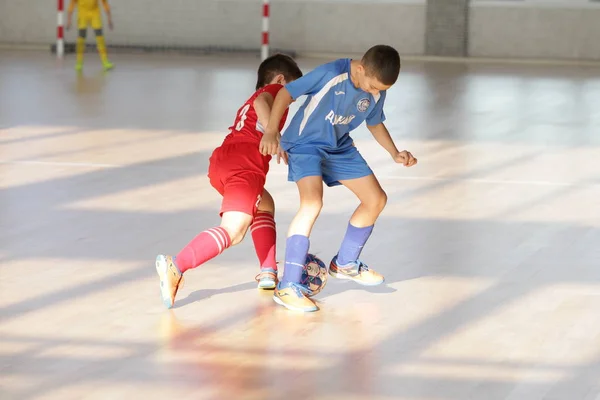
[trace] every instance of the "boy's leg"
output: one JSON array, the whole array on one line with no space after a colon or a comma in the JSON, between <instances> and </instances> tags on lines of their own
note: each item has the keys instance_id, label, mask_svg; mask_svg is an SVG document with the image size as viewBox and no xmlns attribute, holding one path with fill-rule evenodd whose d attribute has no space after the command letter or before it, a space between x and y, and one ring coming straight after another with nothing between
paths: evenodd
<instances>
[{"instance_id":1,"label":"boy's leg","mask_svg":"<svg viewBox=\"0 0 600 400\"><path fill-rule=\"evenodd\" d=\"M231 211L223 213L220 226L211 228L200 233L195 237L174 257L167 255L159 255L156 260L156 267L160 278L163 303L169 308L173 306L177 292L184 274L188 270L198 267L220 254L231 246L240 243L252 220L251 216L241 212Z\"/></svg>"},{"instance_id":2,"label":"boy's leg","mask_svg":"<svg viewBox=\"0 0 600 400\"><path fill-rule=\"evenodd\" d=\"M257 207L264 184L264 176L249 173L241 174L228 178L224 185L220 187L214 183L219 179L211 179L211 182L223 196L223 201L221 209L222 218L220 226L209 229L200 233L181 250L176 257L161 255L157 257L156 266L161 282L161 292L164 304L169 308L173 306L176 294L183 275L187 270L196 268L220 254L228 248L242 241L251 223Z\"/></svg>"},{"instance_id":3,"label":"boy's leg","mask_svg":"<svg viewBox=\"0 0 600 400\"><path fill-rule=\"evenodd\" d=\"M256 278L258 282L258 287L262 289L274 289L277 283L276 244L276 224L274 218L274 212L275 208L273 198L267 190L263 190L261 200L255 217L250 228L254 245L259 262L261 272Z\"/></svg>"},{"instance_id":4,"label":"boy's leg","mask_svg":"<svg viewBox=\"0 0 600 400\"><path fill-rule=\"evenodd\" d=\"M85 45L87 33L87 28L89 20L78 12L77 20L78 28L78 36L76 40L76 64L75 68L77 71L81 71L83 67L83 61L85 49Z\"/></svg>"},{"instance_id":5,"label":"boy's leg","mask_svg":"<svg viewBox=\"0 0 600 400\"><path fill-rule=\"evenodd\" d=\"M352 147L344 153L333 155L328 159L324 169L324 175L329 185L342 184L351 190L361 202L353 214L349 222L346 233L338 253L333 259L330 266L330 274L336 277L353 280L364 285L377 285L383 283L384 277L370 269L358 259L360 254L372 232L375 222L384 208L388 198L376 178L356 148Z\"/></svg>"},{"instance_id":6,"label":"boy's leg","mask_svg":"<svg viewBox=\"0 0 600 400\"><path fill-rule=\"evenodd\" d=\"M176 257L176 264L182 274L190 269L196 268L220 254L228 248L241 242L252 220L252 216L244 212L234 211L223 212L220 226L211 228L200 233L181 250Z\"/></svg>"},{"instance_id":7,"label":"boy's leg","mask_svg":"<svg viewBox=\"0 0 600 400\"><path fill-rule=\"evenodd\" d=\"M339 252L337 258L339 265L345 265L351 262L358 260L363 247L370 235L377 219L384 208L387 200L387 196L374 175L369 175L365 177L349 180L339 181L354 193L361 202L353 214L349 222L346 234Z\"/></svg>"},{"instance_id":8,"label":"boy's leg","mask_svg":"<svg viewBox=\"0 0 600 400\"><path fill-rule=\"evenodd\" d=\"M297 213L290 224L286 246L285 264L284 273L282 281L287 282L300 283L302 272L305 263L309 248L309 238L313 227L322 208L323 184L321 176L310 176L300 179L297 183L300 199L300 205Z\"/></svg>"},{"instance_id":9,"label":"boy's leg","mask_svg":"<svg viewBox=\"0 0 600 400\"><path fill-rule=\"evenodd\" d=\"M300 198L300 209L292 221L288 234L283 278L275 290L274 299L277 303L291 310L310 312L319 309L312 300L305 295L306 291L300 284L303 269L309 249L309 236L322 207L323 185L322 176L306 176L297 181Z\"/></svg>"},{"instance_id":10,"label":"boy's leg","mask_svg":"<svg viewBox=\"0 0 600 400\"><path fill-rule=\"evenodd\" d=\"M102 18L100 12L93 15L91 21L92 27L94 30L96 38L97 50L104 68L106 70L112 69L115 66L108 60L105 39L103 33Z\"/></svg>"}]
</instances>

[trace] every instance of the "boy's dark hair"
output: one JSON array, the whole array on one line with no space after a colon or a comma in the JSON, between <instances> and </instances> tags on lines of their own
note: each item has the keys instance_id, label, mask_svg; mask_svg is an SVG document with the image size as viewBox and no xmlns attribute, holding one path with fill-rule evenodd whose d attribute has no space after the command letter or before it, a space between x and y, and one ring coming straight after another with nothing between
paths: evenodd
<instances>
[{"instance_id":1,"label":"boy's dark hair","mask_svg":"<svg viewBox=\"0 0 600 400\"><path fill-rule=\"evenodd\" d=\"M256 91L257 90L266 85L278 74L282 74L287 82L295 80L303 76L302 72L292 57L282 54L276 54L267 58L260 64L257 75Z\"/></svg>"},{"instance_id":2,"label":"boy's dark hair","mask_svg":"<svg viewBox=\"0 0 600 400\"><path fill-rule=\"evenodd\" d=\"M368 76L375 77L378 81L387 86L393 85L396 81L400 72L401 64L399 53L393 47L386 45L376 45L369 49L362 58L361 63L365 69Z\"/></svg>"}]
</instances>

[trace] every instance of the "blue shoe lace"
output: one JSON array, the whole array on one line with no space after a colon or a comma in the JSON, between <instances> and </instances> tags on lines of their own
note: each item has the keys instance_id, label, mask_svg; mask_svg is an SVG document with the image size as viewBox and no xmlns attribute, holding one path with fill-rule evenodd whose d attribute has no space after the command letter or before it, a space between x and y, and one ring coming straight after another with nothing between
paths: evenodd
<instances>
[{"instance_id":1,"label":"blue shoe lace","mask_svg":"<svg viewBox=\"0 0 600 400\"><path fill-rule=\"evenodd\" d=\"M351 268L346 265L352 265L353 268L355 264L356 265L358 273L365 272L369 271L369 267L363 262L361 260L357 260L354 262L349 263L344 266L338 265L338 267L342 269L347 268ZM335 263L337 264L337 256L335 259Z\"/></svg>"},{"instance_id":2,"label":"blue shoe lace","mask_svg":"<svg viewBox=\"0 0 600 400\"><path fill-rule=\"evenodd\" d=\"M312 292L308 287L298 283L293 283L293 282L288 284L293 290L298 297L302 297L303 294L307 296L311 296Z\"/></svg>"},{"instance_id":3,"label":"blue shoe lace","mask_svg":"<svg viewBox=\"0 0 600 400\"><path fill-rule=\"evenodd\" d=\"M358 266L358 272L360 273L364 271L364 272L368 272L369 271L369 267L364 263L360 260L357 260L356 262Z\"/></svg>"}]
</instances>

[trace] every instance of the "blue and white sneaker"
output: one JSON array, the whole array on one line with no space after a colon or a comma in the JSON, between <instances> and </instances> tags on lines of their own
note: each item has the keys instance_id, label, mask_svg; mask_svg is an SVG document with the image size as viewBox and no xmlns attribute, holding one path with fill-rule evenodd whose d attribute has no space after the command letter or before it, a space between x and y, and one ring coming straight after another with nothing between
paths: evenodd
<instances>
[{"instance_id":1,"label":"blue and white sneaker","mask_svg":"<svg viewBox=\"0 0 600 400\"><path fill-rule=\"evenodd\" d=\"M371 269L365 264L359 260L350 263L346 265L338 265L337 260L337 254L331 261L329 269L329 274L334 277L340 279L351 280L366 286L375 286L384 283L384 276Z\"/></svg>"},{"instance_id":2,"label":"blue and white sneaker","mask_svg":"<svg viewBox=\"0 0 600 400\"><path fill-rule=\"evenodd\" d=\"M258 288L265 290L271 290L275 289L278 283L277 270L270 268L261 268L261 271L255 278L258 283Z\"/></svg>"},{"instance_id":3,"label":"blue and white sneaker","mask_svg":"<svg viewBox=\"0 0 600 400\"><path fill-rule=\"evenodd\" d=\"M285 283L279 282L274 292L273 298L276 303L281 305L292 311L311 312L319 310L317 306L307 295L310 295L310 289L298 283L288 282Z\"/></svg>"}]
</instances>

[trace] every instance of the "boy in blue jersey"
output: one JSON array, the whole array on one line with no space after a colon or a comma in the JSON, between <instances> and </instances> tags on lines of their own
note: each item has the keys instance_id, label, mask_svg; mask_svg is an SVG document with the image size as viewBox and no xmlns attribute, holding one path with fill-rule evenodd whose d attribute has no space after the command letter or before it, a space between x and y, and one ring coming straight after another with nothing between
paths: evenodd
<instances>
[{"instance_id":1,"label":"boy in blue jersey","mask_svg":"<svg viewBox=\"0 0 600 400\"><path fill-rule=\"evenodd\" d=\"M360 204L350 219L345 236L338 253L331 261L329 272L334 277L351 280L364 285L377 285L383 283L384 277L359 260L360 254L373 229L375 222L386 204L387 197L372 171L354 145L349 133L364 121L377 142L390 153L394 161L408 167L415 165L417 161L410 152L398 150L384 124L385 116L383 109L387 91L397 80L400 69L400 56L394 48L384 45L377 45L368 50L360 60L342 59L320 66L303 77L286 85L275 97L268 125L261 141L260 149L262 154L277 154L279 146L287 152L289 169L288 180L296 182L300 197L300 207L289 228L286 249L284 274L274 293L274 300L288 309L309 312L319 309L310 298L309 289L300 284L302 271L309 248L309 236L322 207L323 182L328 186L345 185L359 198ZM294 117L282 137L279 132L278 123L289 105L303 94L309 96Z\"/></svg>"}]
</instances>

